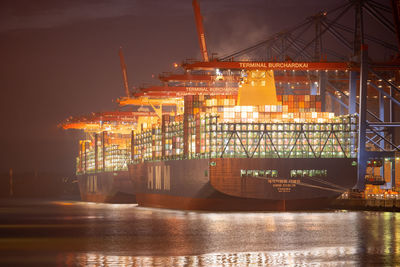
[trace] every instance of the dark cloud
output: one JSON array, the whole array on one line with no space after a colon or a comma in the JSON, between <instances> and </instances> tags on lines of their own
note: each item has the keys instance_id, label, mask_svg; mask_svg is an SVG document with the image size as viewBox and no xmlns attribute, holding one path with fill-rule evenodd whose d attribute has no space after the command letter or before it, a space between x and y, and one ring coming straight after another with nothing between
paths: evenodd
<instances>
[{"instance_id":1,"label":"dark cloud","mask_svg":"<svg viewBox=\"0 0 400 267\"><path fill-rule=\"evenodd\" d=\"M1 18L0 23L0 31L31 28L49 28L85 20L116 17L127 15L135 12L135 1L122 0L90 1L61 1L42 0L38 1L11 1L7 3L3 3L0 14Z\"/></svg>"},{"instance_id":2,"label":"dark cloud","mask_svg":"<svg viewBox=\"0 0 400 267\"><path fill-rule=\"evenodd\" d=\"M73 23L84 20L88 20L119 17L127 15L144 16L180 16L192 12L191 7L191 0L175 0L171 1L159 0L89 0L79 1L57 0L38 0L34 1L26 0L4 0L0 2L0 31L30 28L48 28ZM202 0L201 5L205 19L216 14L221 17L221 13L224 18L233 18L237 16L241 13L255 12L267 16L273 15L273 12L278 10L284 16L285 11L291 14L291 9L299 9L298 1L262 0L250 0L246 1L240 0ZM300 8L314 10L324 7L328 7L339 2L336 0L331 0L316 4L316 1L303 1Z\"/></svg>"}]
</instances>

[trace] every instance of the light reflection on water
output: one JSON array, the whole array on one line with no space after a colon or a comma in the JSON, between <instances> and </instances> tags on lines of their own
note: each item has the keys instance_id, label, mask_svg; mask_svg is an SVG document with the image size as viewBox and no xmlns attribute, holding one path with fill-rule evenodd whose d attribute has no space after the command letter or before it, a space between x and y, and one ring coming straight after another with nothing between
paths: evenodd
<instances>
[{"instance_id":1,"label":"light reflection on water","mask_svg":"<svg viewBox=\"0 0 400 267\"><path fill-rule=\"evenodd\" d=\"M310 266L357 266L364 265L391 266L400 265L400 214L387 212L356 212L334 211L310 212L259 212L255 213L243 212L191 212L144 208L128 205L97 204L80 202L4 201L0 202L0 266L16 266L20 265L39 266L231 266Z\"/></svg>"},{"instance_id":2,"label":"light reflection on water","mask_svg":"<svg viewBox=\"0 0 400 267\"><path fill-rule=\"evenodd\" d=\"M340 247L338 248L324 247L312 248L306 251L297 250L289 251L255 252L219 253L213 253L200 255L186 256L107 256L100 254L92 253L88 253L76 255L70 255L71 258L66 259L67 262L73 262L81 264L83 266L123 266L128 267L139 266L189 266L193 267L202 266L291 266L309 266L311 262L315 266L343 266L356 265L355 257L357 252L356 249L348 247L349 248ZM348 258L354 258L353 260Z\"/></svg>"}]
</instances>

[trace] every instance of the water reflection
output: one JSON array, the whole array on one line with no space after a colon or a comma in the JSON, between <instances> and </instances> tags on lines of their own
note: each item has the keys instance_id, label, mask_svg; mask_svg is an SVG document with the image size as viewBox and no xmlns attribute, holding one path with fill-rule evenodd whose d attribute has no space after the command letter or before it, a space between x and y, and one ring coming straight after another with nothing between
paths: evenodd
<instances>
[{"instance_id":1,"label":"water reflection","mask_svg":"<svg viewBox=\"0 0 400 267\"><path fill-rule=\"evenodd\" d=\"M358 220L358 228L357 230L360 236L360 240L359 244L360 250L366 255L361 261L368 262L375 262L386 266L393 265L399 265L400 261L400 214L391 212L369 212L364 214L363 220Z\"/></svg>"},{"instance_id":2,"label":"water reflection","mask_svg":"<svg viewBox=\"0 0 400 267\"><path fill-rule=\"evenodd\" d=\"M0 201L0 266L16 266L20 265L39 266L203 266L281 266L285 265L306 266L312 265L316 266L387 265L400 265L400 214L394 213L333 211L329 212L288 212L278 213L268 212L248 213L236 212L229 213L189 212L142 208L132 205L91 204L78 202L63 203L53 202L5 203Z\"/></svg>"},{"instance_id":3,"label":"water reflection","mask_svg":"<svg viewBox=\"0 0 400 267\"><path fill-rule=\"evenodd\" d=\"M123 266L127 267L156 266L189 266L193 267L204 266L294 266L309 266L311 262L315 266L343 266L356 265L355 256L357 252L356 248L346 247L333 248L329 247L311 248L307 251L297 250L289 251L255 252L223 253L213 253L200 255L184 256L112 256L93 253L87 253L74 256L69 254L65 261L84 266Z\"/></svg>"}]
</instances>

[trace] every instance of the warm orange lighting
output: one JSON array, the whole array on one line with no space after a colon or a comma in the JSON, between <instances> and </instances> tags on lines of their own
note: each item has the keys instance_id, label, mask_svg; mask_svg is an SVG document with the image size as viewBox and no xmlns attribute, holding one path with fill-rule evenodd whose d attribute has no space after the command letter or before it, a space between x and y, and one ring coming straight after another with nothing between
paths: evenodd
<instances>
[{"instance_id":1,"label":"warm orange lighting","mask_svg":"<svg viewBox=\"0 0 400 267\"><path fill-rule=\"evenodd\" d=\"M66 206L76 205L74 203L70 202L56 201L52 202L57 205Z\"/></svg>"}]
</instances>

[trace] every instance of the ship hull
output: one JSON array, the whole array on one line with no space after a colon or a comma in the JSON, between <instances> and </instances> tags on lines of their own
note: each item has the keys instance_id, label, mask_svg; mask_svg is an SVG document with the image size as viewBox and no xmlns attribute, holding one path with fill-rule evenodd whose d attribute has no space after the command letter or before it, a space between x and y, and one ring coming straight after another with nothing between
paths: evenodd
<instances>
[{"instance_id":1,"label":"ship hull","mask_svg":"<svg viewBox=\"0 0 400 267\"><path fill-rule=\"evenodd\" d=\"M136 196L139 206L147 207L173 209L180 210L218 211L284 211L307 210L319 210L326 209L332 203L333 199L329 198L298 200L295 201L291 200L264 200L231 198L222 196L215 196L215 198L199 198L176 196L161 194L147 194L139 194Z\"/></svg>"},{"instance_id":2,"label":"ship hull","mask_svg":"<svg viewBox=\"0 0 400 267\"><path fill-rule=\"evenodd\" d=\"M132 182L129 178L129 174L128 171L119 171L117 172L102 172L91 174L84 174L78 175L78 180L81 199L83 201L93 202L108 203L136 203L136 198L134 194L132 194L133 190Z\"/></svg>"},{"instance_id":3,"label":"ship hull","mask_svg":"<svg viewBox=\"0 0 400 267\"><path fill-rule=\"evenodd\" d=\"M147 162L129 165L129 170L138 204L142 206L164 208L190 210L252 210L256 211L263 210L269 210L273 211L319 209L326 208L332 200L339 196L348 189L353 187L356 182L356 167L352 166L353 160L349 159L270 159L220 158L216 159L177 160L154 162ZM291 177L291 170L315 170L326 170L325 177ZM263 177L255 175L246 175L248 171L259 171L274 170L278 173L275 177ZM246 174L242 175L245 169Z\"/></svg>"}]
</instances>

